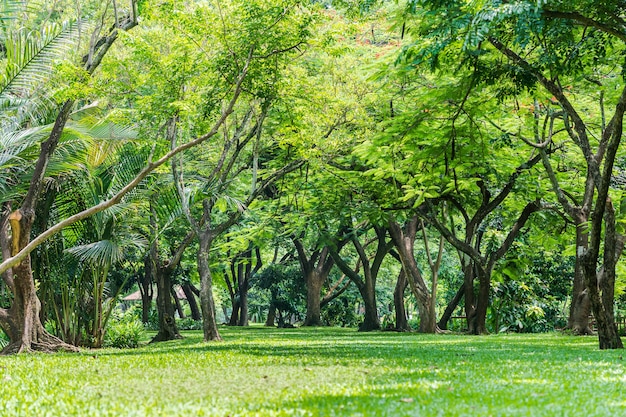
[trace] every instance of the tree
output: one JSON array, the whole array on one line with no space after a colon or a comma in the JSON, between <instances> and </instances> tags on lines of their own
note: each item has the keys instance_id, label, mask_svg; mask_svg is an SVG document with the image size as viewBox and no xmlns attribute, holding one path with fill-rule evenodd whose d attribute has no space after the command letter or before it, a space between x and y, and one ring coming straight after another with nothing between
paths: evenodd
<instances>
[{"instance_id":1,"label":"tree","mask_svg":"<svg viewBox=\"0 0 626 417\"><path fill-rule=\"evenodd\" d=\"M63 349L74 350L74 348L51 335L44 329L39 316L40 302L37 296L29 257L16 258L31 242L30 234L35 218L36 207L48 164L57 146L71 112L74 102L71 98L63 103L47 140L42 143L41 150L31 177L29 188L19 208L11 213L8 219L11 229L12 265L5 265L5 270L12 266L12 280L7 283L15 296L10 309L0 309L0 325L9 337L11 341L3 351L5 353L16 353L32 350L41 350L45 351ZM93 73L118 36L119 30L129 30L137 24L135 5L132 1L130 11L127 17L115 22L111 29L96 43L92 45L85 61L85 71L89 74ZM2 262L5 264L10 260L6 259Z\"/></svg>"},{"instance_id":2,"label":"tree","mask_svg":"<svg viewBox=\"0 0 626 417\"><path fill-rule=\"evenodd\" d=\"M537 102L533 115L535 121L530 123L533 133L527 141L539 154L559 204L578 225L588 221L588 247L584 244L587 239L579 235L580 262L598 329L600 349L622 348L614 321L613 304L616 260L619 247L616 230L615 211L610 194L610 181L622 134L622 123L626 104L626 89L616 76L598 80L597 68L620 71L623 65L614 61L615 52L623 50L625 37L624 26L620 18L624 11L622 2L612 1L599 4L585 0L567 3L549 1L538 4L528 1L513 3L488 2L466 8L464 2L454 2L444 8L440 2L424 2L418 13L437 17L427 22L423 20L425 35L431 39L430 46L421 50L418 57L435 64L457 45L462 44L469 62L482 70L481 74L493 81L503 81L518 95L524 90L530 90ZM567 137L578 149L585 162L585 181L581 200L568 198L548 156L559 135ZM586 116L582 111L584 100L578 100L571 92L582 91L590 84L613 84L616 93L607 98L602 93L598 111ZM608 100L613 101L614 109L610 118L605 113L605 107ZM544 129L539 129L539 120L545 116ZM409 2L416 11L417 2ZM602 266L600 272L597 267L601 260Z\"/></svg>"}]
</instances>

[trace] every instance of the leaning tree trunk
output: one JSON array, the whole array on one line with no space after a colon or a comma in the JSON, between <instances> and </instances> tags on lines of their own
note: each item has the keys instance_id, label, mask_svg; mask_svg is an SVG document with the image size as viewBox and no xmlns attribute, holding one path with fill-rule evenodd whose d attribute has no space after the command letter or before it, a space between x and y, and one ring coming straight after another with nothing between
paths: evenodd
<instances>
[{"instance_id":1,"label":"leaning tree trunk","mask_svg":"<svg viewBox=\"0 0 626 417\"><path fill-rule=\"evenodd\" d=\"M406 289L408 285L408 281L404 269L401 269L400 273L399 273L394 291L394 301L395 317L396 319L395 324L395 330L403 332L406 331L410 331L411 329L408 323L408 319L406 310L405 306L404 295Z\"/></svg>"},{"instance_id":2,"label":"leaning tree trunk","mask_svg":"<svg viewBox=\"0 0 626 417\"><path fill-rule=\"evenodd\" d=\"M198 321L202 320L202 317L200 309L195 297L193 290L188 282L181 285L181 287L187 298L187 301L189 304L191 312L191 316L193 320Z\"/></svg>"},{"instance_id":3,"label":"leaning tree trunk","mask_svg":"<svg viewBox=\"0 0 626 417\"><path fill-rule=\"evenodd\" d=\"M438 323L438 327L442 330L447 330L449 321L463 296L465 291L465 287L463 283L452 299L448 304L443 314Z\"/></svg>"},{"instance_id":4,"label":"leaning tree trunk","mask_svg":"<svg viewBox=\"0 0 626 417\"><path fill-rule=\"evenodd\" d=\"M203 323L204 341L221 341L222 339L219 333L217 325L215 305L212 290L212 277L209 262L209 254L212 242L212 237L210 232L204 232L199 234L199 248L197 256L198 270L201 282L200 293L200 301L202 313Z\"/></svg>"},{"instance_id":5,"label":"leaning tree trunk","mask_svg":"<svg viewBox=\"0 0 626 417\"><path fill-rule=\"evenodd\" d=\"M179 318L182 319L186 318L183 307L178 296L177 291L173 288L175 287L171 287L170 292L172 297L174 301L175 311L178 312Z\"/></svg>"}]
</instances>

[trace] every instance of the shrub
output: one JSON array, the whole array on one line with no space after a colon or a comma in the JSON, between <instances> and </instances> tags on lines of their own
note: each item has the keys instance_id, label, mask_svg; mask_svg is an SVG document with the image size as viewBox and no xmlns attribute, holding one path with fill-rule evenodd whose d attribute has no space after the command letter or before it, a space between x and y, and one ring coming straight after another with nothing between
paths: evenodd
<instances>
[{"instance_id":1,"label":"shrub","mask_svg":"<svg viewBox=\"0 0 626 417\"><path fill-rule=\"evenodd\" d=\"M139 342L143 338L145 331L143 323L132 313L123 313L118 315L112 316L107 327L104 343L105 347L126 348L135 348L139 346Z\"/></svg>"},{"instance_id":2,"label":"shrub","mask_svg":"<svg viewBox=\"0 0 626 417\"><path fill-rule=\"evenodd\" d=\"M202 321L196 321L189 317L183 319L177 320L176 324L179 330L202 330Z\"/></svg>"}]
</instances>

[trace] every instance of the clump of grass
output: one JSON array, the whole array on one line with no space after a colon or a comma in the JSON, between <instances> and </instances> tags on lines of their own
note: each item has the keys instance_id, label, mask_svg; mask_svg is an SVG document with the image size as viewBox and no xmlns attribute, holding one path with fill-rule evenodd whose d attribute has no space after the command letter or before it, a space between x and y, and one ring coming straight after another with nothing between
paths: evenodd
<instances>
[{"instance_id":1,"label":"clump of grass","mask_svg":"<svg viewBox=\"0 0 626 417\"><path fill-rule=\"evenodd\" d=\"M149 345L132 350L83 351L79 354L33 355L0 358L0 379L3 383L0 399L2 415L56 415L130 416L134 415L203 416L452 416L487 415L498 416L569 415L602 416L623 414L626 406L622 393L626 372L621 351L597 351L595 338L565 336L556 334L473 336L388 333L360 333L347 329L308 329L230 328L221 329L226 342L203 344L201 332L186 332L183 340Z\"/></svg>"}]
</instances>

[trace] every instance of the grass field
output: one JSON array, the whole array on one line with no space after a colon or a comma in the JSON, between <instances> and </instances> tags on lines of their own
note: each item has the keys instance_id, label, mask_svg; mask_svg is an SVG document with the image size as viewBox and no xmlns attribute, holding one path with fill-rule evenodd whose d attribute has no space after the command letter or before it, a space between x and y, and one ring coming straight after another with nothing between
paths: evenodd
<instances>
[{"instance_id":1,"label":"grass field","mask_svg":"<svg viewBox=\"0 0 626 417\"><path fill-rule=\"evenodd\" d=\"M145 346L138 349L87 351L78 354L32 355L0 358L0 416L378 416L626 416L626 369L621 351L598 351L596 339L565 336L556 334L472 336L381 333L361 333L344 329L272 329L253 327L223 329L224 343L202 344L200 332L186 332L184 340Z\"/></svg>"}]
</instances>

